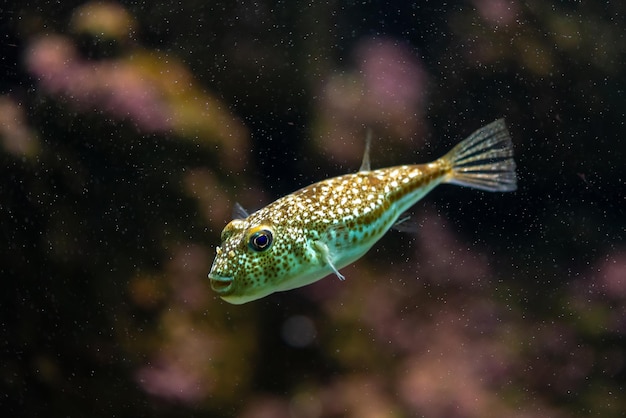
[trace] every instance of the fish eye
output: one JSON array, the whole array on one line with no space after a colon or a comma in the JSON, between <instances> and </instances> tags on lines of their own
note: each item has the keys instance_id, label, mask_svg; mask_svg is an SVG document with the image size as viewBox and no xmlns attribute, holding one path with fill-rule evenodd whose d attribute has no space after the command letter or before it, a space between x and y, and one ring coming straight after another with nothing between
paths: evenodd
<instances>
[{"instance_id":1,"label":"fish eye","mask_svg":"<svg viewBox=\"0 0 626 418\"><path fill-rule=\"evenodd\" d=\"M269 249L272 244L273 238L272 232L267 229L262 229L252 233L249 240L249 245L254 251L261 252Z\"/></svg>"}]
</instances>

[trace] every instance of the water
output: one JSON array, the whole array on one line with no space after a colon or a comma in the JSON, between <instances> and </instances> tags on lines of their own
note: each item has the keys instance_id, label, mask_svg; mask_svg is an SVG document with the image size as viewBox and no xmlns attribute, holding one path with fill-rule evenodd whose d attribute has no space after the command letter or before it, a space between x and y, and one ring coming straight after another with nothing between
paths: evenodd
<instances>
[{"instance_id":1,"label":"water","mask_svg":"<svg viewBox=\"0 0 626 418\"><path fill-rule=\"evenodd\" d=\"M1 246L0 334L2 338L0 405L14 416L90 416L330 417L623 416L626 367L626 263L624 193L624 47L622 37L626 7L620 1L601 4L485 1L441 5L393 3L339 4L265 2L241 5L199 2L141 4L35 2L25 6L11 1L1 13L0 149L3 184L0 188ZM342 270L345 282L329 276L316 284L237 307L223 302L210 289L207 274L235 201L252 211L310 182L359 169L366 129L373 130L372 167L424 162L440 155L474 129L504 116L513 136L520 180L518 192L499 195L441 185L413 208L411 232L390 231L362 260Z\"/></svg>"}]
</instances>

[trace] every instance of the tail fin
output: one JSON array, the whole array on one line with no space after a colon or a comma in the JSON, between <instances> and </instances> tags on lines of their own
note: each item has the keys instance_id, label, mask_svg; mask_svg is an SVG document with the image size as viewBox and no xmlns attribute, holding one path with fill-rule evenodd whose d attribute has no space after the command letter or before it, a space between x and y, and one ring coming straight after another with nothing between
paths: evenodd
<instances>
[{"instance_id":1,"label":"tail fin","mask_svg":"<svg viewBox=\"0 0 626 418\"><path fill-rule=\"evenodd\" d=\"M490 191L498 191L503 192L516 190L517 182L515 170L516 165L513 159L513 151L512 142L505 124L504 119L499 119L476 131L463 141L457 145L447 154L443 158L451 167L451 172L444 181L445 182Z\"/></svg>"}]
</instances>

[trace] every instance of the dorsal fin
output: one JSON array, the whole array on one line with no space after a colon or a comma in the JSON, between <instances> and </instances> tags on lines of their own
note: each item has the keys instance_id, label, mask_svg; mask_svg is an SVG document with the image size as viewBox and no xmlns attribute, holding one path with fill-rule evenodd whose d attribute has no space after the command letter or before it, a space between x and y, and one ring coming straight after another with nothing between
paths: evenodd
<instances>
[{"instance_id":1,"label":"dorsal fin","mask_svg":"<svg viewBox=\"0 0 626 418\"><path fill-rule=\"evenodd\" d=\"M359 170L360 171L369 171L371 170L370 161L370 148L372 137L372 133L371 128L368 128L367 131L366 135L365 148L361 166Z\"/></svg>"},{"instance_id":2,"label":"dorsal fin","mask_svg":"<svg viewBox=\"0 0 626 418\"><path fill-rule=\"evenodd\" d=\"M248 217L249 215L248 211L244 208L237 202L235 202L232 212L232 218L235 219L244 219Z\"/></svg>"}]
</instances>

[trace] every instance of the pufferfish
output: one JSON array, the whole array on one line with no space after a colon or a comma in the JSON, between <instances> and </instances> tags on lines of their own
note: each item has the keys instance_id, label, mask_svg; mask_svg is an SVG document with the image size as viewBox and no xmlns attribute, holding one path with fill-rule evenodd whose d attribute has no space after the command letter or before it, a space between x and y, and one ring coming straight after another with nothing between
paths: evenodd
<instances>
[{"instance_id":1,"label":"pufferfish","mask_svg":"<svg viewBox=\"0 0 626 418\"><path fill-rule=\"evenodd\" d=\"M237 205L236 218L226 225L221 234L221 245L216 248L216 256L208 276L213 290L224 300L233 304L241 304L261 298L275 292L289 290L313 283L333 273L340 279L345 279L339 270L359 259L392 227L402 221L401 215L439 184L448 183L494 192L515 191L517 186L512 142L503 119L499 119L476 131L441 158L427 164L399 166L370 170L369 139L366 144L362 165L358 172L328 179L310 185L283 197L249 215Z\"/></svg>"}]
</instances>

